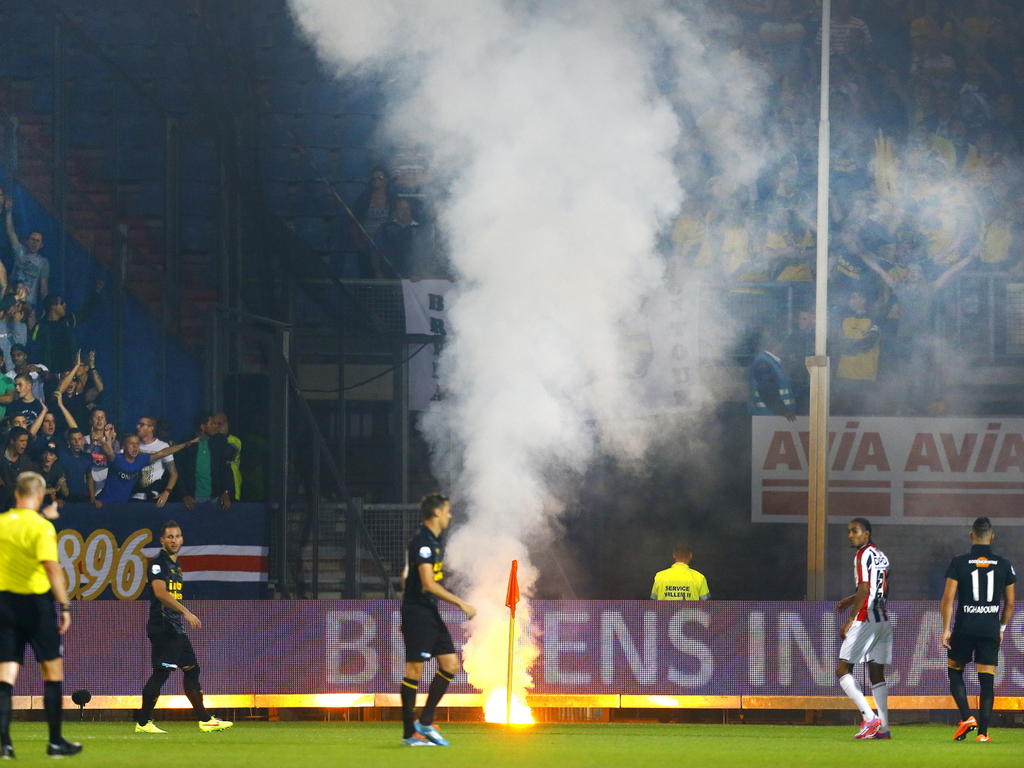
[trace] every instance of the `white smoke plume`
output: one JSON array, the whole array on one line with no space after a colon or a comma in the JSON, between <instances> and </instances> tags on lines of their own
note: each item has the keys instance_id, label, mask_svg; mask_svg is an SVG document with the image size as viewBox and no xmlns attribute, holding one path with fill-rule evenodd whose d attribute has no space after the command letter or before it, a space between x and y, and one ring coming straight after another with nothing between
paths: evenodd
<instances>
[{"instance_id":1,"label":"white smoke plume","mask_svg":"<svg viewBox=\"0 0 1024 768\"><path fill-rule=\"evenodd\" d=\"M448 311L453 332L443 358L444 402L423 421L442 477L451 476L457 503L466 516L449 545L449 561L468 583L467 597L479 610L465 652L470 682L487 691L504 686L503 654L508 616L502 603L510 560L520 559L524 593L536 577L525 542L544 533L561 507L563 484L579 474L598 451L640 461L654 426L644 415L643 390L632 377L635 361L627 341L648 298L660 291L664 272L657 241L683 202L686 186L703 186L706 178L680 178L680 159L710 150L720 175L732 184L748 183L760 171L761 149L749 138L761 115L756 80L739 57L703 42L702 19L663 1L577 0L507 3L496 0L290 0L295 17L326 63L347 75L367 68L393 76L403 91L387 115L389 130L429 146L435 171L450 180L440 218L460 288ZM525 669L533 659L528 641L517 672L517 688L529 684Z\"/></svg>"}]
</instances>

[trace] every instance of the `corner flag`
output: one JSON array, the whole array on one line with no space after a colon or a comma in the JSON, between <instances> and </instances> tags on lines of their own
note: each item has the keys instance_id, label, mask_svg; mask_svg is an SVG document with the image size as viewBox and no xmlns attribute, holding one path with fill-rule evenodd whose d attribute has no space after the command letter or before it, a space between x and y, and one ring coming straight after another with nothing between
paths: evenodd
<instances>
[{"instance_id":1,"label":"corner flag","mask_svg":"<svg viewBox=\"0 0 1024 768\"><path fill-rule=\"evenodd\" d=\"M520 599L520 595L517 576L518 564L517 560L513 560L512 562L508 585L507 595L505 604L510 609L512 618L516 613L516 606Z\"/></svg>"},{"instance_id":2,"label":"corner flag","mask_svg":"<svg viewBox=\"0 0 1024 768\"><path fill-rule=\"evenodd\" d=\"M505 605L510 609L509 628L508 661L506 687L506 725L511 723L513 669L516 607L520 599L520 595L517 576L518 564L517 560L512 561Z\"/></svg>"}]
</instances>

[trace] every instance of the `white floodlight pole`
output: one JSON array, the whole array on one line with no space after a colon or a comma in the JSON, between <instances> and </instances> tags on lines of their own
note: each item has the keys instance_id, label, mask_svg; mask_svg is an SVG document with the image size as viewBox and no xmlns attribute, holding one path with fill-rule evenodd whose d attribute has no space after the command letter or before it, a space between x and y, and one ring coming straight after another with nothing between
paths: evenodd
<instances>
[{"instance_id":1,"label":"white floodlight pole","mask_svg":"<svg viewBox=\"0 0 1024 768\"><path fill-rule=\"evenodd\" d=\"M829 360L827 356L828 303L829 209L830 130L829 111L831 19L831 0L822 0L820 111L818 146L816 263L815 318L815 354L806 361L810 376L810 387L808 481L807 600L824 600L826 580L825 559L827 540L829 375Z\"/></svg>"}]
</instances>

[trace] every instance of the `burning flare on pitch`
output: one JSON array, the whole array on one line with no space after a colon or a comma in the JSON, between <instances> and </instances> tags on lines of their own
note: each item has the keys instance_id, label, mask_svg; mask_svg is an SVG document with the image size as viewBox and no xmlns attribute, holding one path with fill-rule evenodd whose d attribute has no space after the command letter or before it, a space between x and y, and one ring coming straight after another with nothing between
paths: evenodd
<instances>
[{"instance_id":1,"label":"burning flare on pitch","mask_svg":"<svg viewBox=\"0 0 1024 768\"><path fill-rule=\"evenodd\" d=\"M528 725L536 722L532 714L531 708L526 704L524 700L514 693L512 697L511 717L507 717L506 713L507 699L507 688L494 689L487 697L484 707L484 718L487 723L509 723L517 725Z\"/></svg>"},{"instance_id":2,"label":"burning flare on pitch","mask_svg":"<svg viewBox=\"0 0 1024 768\"><path fill-rule=\"evenodd\" d=\"M482 598L474 601L478 611L471 624L467 640L463 647L464 666L470 684L482 691L485 703L484 712L486 721L496 723L531 724L535 722L530 709L526 703L526 693L533 685L529 670L539 655L539 650L532 636L528 602L521 603L517 576L518 562L513 560L508 586L505 605L499 605L492 595L500 593L502 586L497 572L491 577L493 581L477 591L475 596ZM534 571L528 563L524 563L528 583L532 582ZM508 704L508 692L512 692L510 708Z\"/></svg>"}]
</instances>

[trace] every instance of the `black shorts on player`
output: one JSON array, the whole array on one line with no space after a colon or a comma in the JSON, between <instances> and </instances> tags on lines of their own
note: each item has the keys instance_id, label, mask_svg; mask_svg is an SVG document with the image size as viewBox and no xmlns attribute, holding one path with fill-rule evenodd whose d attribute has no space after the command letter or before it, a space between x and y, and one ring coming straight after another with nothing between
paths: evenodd
<instances>
[{"instance_id":1,"label":"black shorts on player","mask_svg":"<svg viewBox=\"0 0 1024 768\"><path fill-rule=\"evenodd\" d=\"M950 639L950 648L947 653L948 659L954 662L961 668L973 660L976 665L983 665L998 666L1000 642L999 637L969 635L964 633L954 632Z\"/></svg>"},{"instance_id":2,"label":"black shorts on player","mask_svg":"<svg viewBox=\"0 0 1024 768\"><path fill-rule=\"evenodd\" d=\"M24 665L25 645L31 645L35 657L38 662L50 661L62 657L60 637L56 623L54 602L51 594L20 594L0 591L0 662L13 662Z\"/></svg>"},{"instance_id":3,"label":"black shorts on player","mask_svg":"<svg viewBox=\"0 0 1024 768\"><path fill-rule=\"evenodd\" d=\"M171 669L177 668L186 670L198 665L193 647L187 635L170 632L158 634L152 634L148 635L151 645L151 655L152 665L154 669L162 668Z\"/></svg>"},{"instance_id":4,"label":"black shorts on player","mask_svg":"<svg viewBox=\"0 0 1024 768\"><path fill-rule=\"evenodd\" d=\"M413 604L404 604L401 611L402 622L401 629L406 651L405 661L410 662L424 662L431 658L456 653L453 641L449 631L437 609Z\"/></svg>"}]
</instances>

